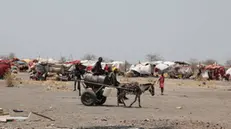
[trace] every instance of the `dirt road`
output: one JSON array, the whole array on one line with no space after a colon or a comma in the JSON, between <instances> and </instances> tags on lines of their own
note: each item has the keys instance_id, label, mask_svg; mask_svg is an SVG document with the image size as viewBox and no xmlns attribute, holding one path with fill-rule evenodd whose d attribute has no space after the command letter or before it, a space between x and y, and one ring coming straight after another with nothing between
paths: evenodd
<instances>
[{"instance_id":1,"label":"dirt road","mask_svg":"<svg viewBox=\"0 0 231 129\"><path fill-rule=\"evenodd\" d=\"M0 108L8 110L12 116L17 115L17 116L28 115L28 112L37 112L55 119L55 121L51 121L35 115L31 115L29 119L25 121L16 122L0 123L0 129L4 127L8 129L12 129L16 128L27 129L63 128L67 129L94 126L101 126L101 128L108 126L122 128L122 126L129 126L149 128L158 128L162 127L168 129L194 129L227 128L231 128L231 109L230 111L231 103L231 85L226 82L207 82L206 84L189 80L167 80L166 85L165 96L160 96L160 89L156 86L156 96L151 96L148 92L143 95L141 99L142 108L135 108L139 106L136 102L133 108L116 107L115 90L104 105L105 106L87 107L82 105L77 93L72 91L72 83L69 84L65 90L61 89L51 90L52 87L47 88L48 86L36 84L23 84L13 88L5 87L4 81L0 81ZM140 82L146 82L152 78L133 78L128 81L138 80ZM14 113L12 109L18 109L26 111L22 113ZM128 96L131 102L134 96ZM121 78L121 82L127 79Z\"/></svg>"}]
</instances>

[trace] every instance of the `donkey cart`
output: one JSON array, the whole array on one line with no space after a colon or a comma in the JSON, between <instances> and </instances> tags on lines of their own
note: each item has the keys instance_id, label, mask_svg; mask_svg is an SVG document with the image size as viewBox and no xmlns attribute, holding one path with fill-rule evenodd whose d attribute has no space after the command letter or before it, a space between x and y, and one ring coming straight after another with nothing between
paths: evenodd
<instances>
[{"instance_id":1,"label":"donkey cart","mask_svg":"<svg viewBox=\"0 0 231 129\"><path fill-rule=\"evenodd\" d=\"M119 106L119 99L126 108L126 105L124 101L124 97L126 94L135 95L135 99L134 100L130 105L129 107L131 107L138 99L139 107L141 107L141 96L145 91L149 91L152 96L156 95L155 94L155 90L154 86L156 82L152 83L138 84L137 82L133 83L124 84L120 86L117 87L110 85L110 78L109 80L108 76L94 76L91 74L86 74L81 82L85 90L82 95L81 97L81 101L85 106L102 105L106 102L107 98L111 92L112 88L120 89L119 90L120 92L118 96L117 97L117 106Z\"/></svg>"},{"instance_id":2,"label":"donkey cart","mask_svg":"<svg viewBox=\"0 0 231 129\"><path fill-rule=\"evenodd\" d=\"M85 106L102 105L106 102L108 94L109 96L111 89L112 88L117 88L111 85L108 85L110 81L108 77L109 76L94 76L91 74L86 74L83 80L81 80L81 83L85 90L82 94L81 97L81 101Z\"/></svg>"}]
</instances>

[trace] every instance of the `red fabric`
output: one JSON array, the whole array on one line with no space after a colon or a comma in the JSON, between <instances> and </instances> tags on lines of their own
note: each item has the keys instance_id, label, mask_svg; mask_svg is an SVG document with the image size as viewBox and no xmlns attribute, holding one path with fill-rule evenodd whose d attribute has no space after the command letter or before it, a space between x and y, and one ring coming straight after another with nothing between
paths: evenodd
<instances>
[{"instance_id":1,"label":"red fabric","mask_svg":"<svg viewBox=\"0 0 231 129\"><path fill-rule=\"evenodd\" d=\"M10 63L12 61L8 60L0 60L0 63Z\"/></svg>"},{"instance_id":2,"label":"red fabric","mask_svg":"<svg viewBox=\"0 0 231 129\"><path fill-rule=\"evenodd\" d=\"M89 66L85 69L88 71L91 71L93 67L94 66Z\"/></svg>"},{"instance_id":3,"label":"red fabric","mask_svg":"<svg viewBox=\"0 0 231 129\"><path fill-rule=\"evenodd\" d=\"M76 60L74 61L64 63L67 64L78 64L82 62L80 60Z\"/></svg>"},{"instance_id":4,"label":"red fabric","mask_svg":"<svg viewBox=\"0 0 231 129\"><path fill-rule=\"evenodd\" d=\"M2 64L4 63L0 64L0 76L2 76L10 69L10 65L8 64Z\"/></svg>"},{"instance_id":5,"label":"red fabric","mask_svg":"<svg viewBox=\"0 0 231 129\"><path fill-rule=\"evenodd\" d=\"M222 69L221 67L219 71L221 76L224 77L225 73L225 70L223 66Z\"/></svg>"},{"instance_id":6,"label":"red fabric","mask_svg":"<svg viewBox=\"0 0 231 129\"><path fill-rule=\"evenodd\" d=\"M158 68L154 68L154 70L156 73L160 70Z\"/></svg>"},{"instance_id":7,"label":"red fabric","mask_svg":"<svg viewBox=\"0 0 231 129\"><path fill-rule=\"evenodd\" d=\"M160 88L164 88L164 84L165 78L166 77L162 76L159 78L159 82Z\"/></svg>"},{"instance_id":8,"label":"red fabric","mask_svg":"<svg viewBox=\"0 0 231 129\"><path fill-rule=\"evenodd\" d=\"M104 70L106 71L110 70L109 69L108 65L105 65Z\"/></svg>"}]
</instances>

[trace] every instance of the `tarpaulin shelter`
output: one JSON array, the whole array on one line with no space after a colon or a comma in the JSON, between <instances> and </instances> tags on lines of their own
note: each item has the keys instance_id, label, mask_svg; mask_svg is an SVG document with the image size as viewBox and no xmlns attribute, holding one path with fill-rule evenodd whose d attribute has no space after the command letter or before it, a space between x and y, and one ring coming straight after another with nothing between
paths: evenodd
<instances>
[{"instance_id":1,"label":"tarpaulin shelter","mask_svg":"<svg viewBox=\"0 0 231 129\"><path fill-rule=\"evenodd\" d=\"M134 71L140 74L141 75L151 75L153 72L152 65L149 63L145 63L147 64L142 63L142 64L133 65L130 67L130 71Z\"/></svg>"},{"instance_id":2,"label":"tarpaulin shelter","mask_svg":"<svg viewBox=\"0 0 231 129\"><path fill-rule=\"evenodd\" d=\"M214 79L219 80L220 76L221 77L223 78L225 75L225 70L224 66L216 65L208 65L204 67L204 70L208 72L209 79Z\"/></svg>"},{"instance_id":3,"label":"tarpaulin shelter","mask_svg":"<svg viewBox=\"0 0 231 129\"><path fill-rule=\"evenodd\" d=\"M76 60L74 61L67 62L64 64L78 64L82 62L80 60Z\"/></svg>"}]
</instances>

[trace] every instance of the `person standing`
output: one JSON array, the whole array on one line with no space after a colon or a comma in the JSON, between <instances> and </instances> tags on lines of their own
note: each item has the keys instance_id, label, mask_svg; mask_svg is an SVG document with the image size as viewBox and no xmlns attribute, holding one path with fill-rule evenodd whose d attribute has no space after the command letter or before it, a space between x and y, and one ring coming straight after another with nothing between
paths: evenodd
<instances>
[{"instance_id":1,"label":"person standing","mask_svg":"<svg viewBox=\"0 0 231 129\"><path fill-rule=\"evenodd\" d=\"M117 79L117 75L119 71L118 68L114 67L113 69L112 67L112 71L109 75L110 81L111 81L111 85L118 87L120 84L120 83ZM120 91L118 88L117 91L117 97L120 93ZM124 98L125 100L129 100L128 99L125 95ZM119 101L120 104L121 102L121 100L117 100Z\"/></svg>"},{"instance_id":2,"label":"person standing","mask_svg":"<svg viewBox=\"0 0 231 129\"><path fill-rule=\"evenodd\" d=\"M81 77L84 73L85 72L81 67L81 63L80 62L76 64L75 67L74 73L75 77L74 86L74 91L76 91L76 85L78 81L78 84L79 96L81 96L81 88L80 83Z\"/></svg>"},{"instance_id":3,"label":"person standing","mask_svg":"<svg viewBox=\"0 0 231 129\"><path fill-rule=\"evenodd\" d=\"M163 72L158 80L161 91L161 95L164 95L164 85L165 79L164 74Z\"/></svg>"},{"instance_id":4,"label":"person standing","mask_svg":"<svg viewBox=\"0 0 231 129\"><path fill-rule=\"evenodd\" d=\"M108 75L109 73L109 67L107 63L104 68L105 74Z\"/></svg>"}]
</instances>

